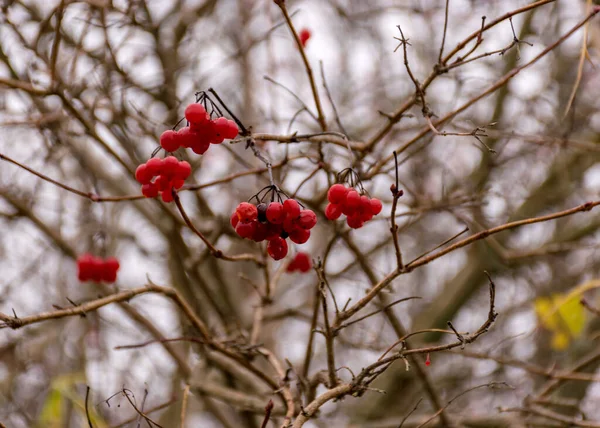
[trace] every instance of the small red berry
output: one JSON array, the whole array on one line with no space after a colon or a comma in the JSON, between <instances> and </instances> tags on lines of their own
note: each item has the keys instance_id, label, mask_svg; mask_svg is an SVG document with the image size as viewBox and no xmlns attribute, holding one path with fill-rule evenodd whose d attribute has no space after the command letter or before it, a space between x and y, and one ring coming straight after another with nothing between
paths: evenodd
<instances>
[{"instance_id":1,"label":"small red berry","mask_svg":"<svg viewBox=\"0 0 600 428\"><path fill-rule=\"evenodd\" d=\"M244 222L240 221L236 226L235 230L238 235L243 238L248 239L252 239L253 236L258 222Z\"/></svg>"},{"instance_id":2,"label":"small red berry","mask_svg":"<svg viewBox=\"0 0 600 428\"><path fill-rule=\"evenodd\" d=\"M341 184L335 184L329 188L327 195L329 202L336 204L340 204L344 201L349 190L348 188Z\"/></svg>"},{"instance_id":3,"label":"small red berry","mask_svg":"<svg viewBox=\"0 0 600 428\"><path fill-rule=\"evenodd\" d=\"M360 228L365 224L359 215L351 215L347 217L347 222L348 226L354 229L356 229Z\"/></svg>"},{"instance_id":4,"label":"small red berry","mask_svg":"<svg viewBox=\"0 0 600 428\"><path fill-rule=\"evenodd\" d=\"M117 276L117 272L120 266L120 265L117 259L113 257L111 257L104 260L103 267L102 276L102 280L109 283L116 281Z\"/></svg>"},{"instance_id":5,"label":"small red berry","mask_svg":"<svg viewBox=\"0 0 600 428\"><path fill-rule=\"evenodd\" d=\"M342 214L343 205L339 204L329 203L326 207L325 212L325 216L330 220L335 220L339 218Z\"/></svg>"},{"instance_id":6,"label":"small red berry","mask_svg":"<svg viewBox=\"0 0 600 428\"><path fill-rule=\"evenodd\" d=\"M267 249L269 255L275 260L280 260L284 258L287 254L288 250L288 246L286 240L280 237L276 237L278 238L273 239L268 242Z\"/></svg>"},{"instance_id":7,"label":"small red berry","mask_svg":"<svg viewBox=\"0 0 600 428\"><path fill-rule=\"evenodd\" d=\"M159 175L155 181L154 183L156 187L157 187L159 191L164 191L170 188L170 178L165 175Z\"/></svg>"},{"instance_id":8,"label":"small red berry","mask_svg":"<svg viewBox=\"0 0 600 428\"><path fill-rule=\"evenodd\" d=\"M180 147L179 141L177 137L177 133L172 130L167 130L162 133L160 137L160 144L162 148L168 152L173 152Z\"/></svg>"},{"instance_id":9,"label":"small red berry","mask_svg":"<svg viewBox=\"0 0 600 428\"><path fill-rule=\"evenodd\" d=\"M153 178L154 174L151 174L151 172L147 166L146 164L141 164L136 168L135 175L136 180L141 184L145 184L150 183L151 179Z\"/></svg>"},{"instance_id":10,"label":"small red berry","mask_svg":"<svg viewBox=\"0 0 600 428\"><path fill-rule=\"evenodd\" d=\"M268 226L266 238L265 239L269 240L280 236L283 230L283 229L281 224L267 223L265 224Z\"/></svg>"},{"instance_id":11,"label":"small red berry","mask_svg":"<svg viewBox=\"0 0 600 428\"><path fill-rule=\"evenodd\" d=\"M152 183L147 183L149 184L144 184L141 189L142 194L147 198L153 198L157 196L159 192L159 190L156 185Z\"/></svg>"},{"instance_id":12,"label":"small red berry","mask_svg":"<svg viewBox=\"0 0 600 428\"><path fill-rule=\"evenodd\" d=\"M300 41L303 47L305 47L307 42L311 36L311 31L305 28L300 31L299 36Z\"/></svg>"},{"instance_id":13,"label":"small red berry","mask_svg":"<svg viewBox=\"0 0 600 428\"><path fill-rule=\"evenodd\" d=\"M269 233L269 229L267 224L266 223L262 223L257 221L258 222L255 222L256 225L251 239L255 241L256 242L260 242L264 241Z\"/></svg>"},{"instance_id":14,"label":"small red berry","mask_svg":"<svg viewBox=\"0 0 600 428\"><path fill-rule=\"evenodd\" d=\"M296 265L299 270L304 273L309 272L312 267L312 261L310 257L307 253L302 252L298 252L294 260L296 261Z\"/></svg>"},{"instance_id":15,"label":"small red berry","mask_svg":"<svg viewBox=\"0 0 600 428\"><path fill-rule=\"evenodd\" d=\"M158 158L153 158L149 160L146 163L147 174L148 174L152 177L156 176L156 175L160 174L162 166L162 160Z\"/></svg>"},{"instance_id":16,"label":"small red berry","mask_svg":"<svg viewBox=\"0 0 600 428\"><path fill-rule=\"evenodd\" d=\"M191 172L191 168L190 164L186 161L182 161L178 163L178 166L175 172L175 177L179 179L185 180L186 179L190 176Z\"/></svg>"},{"instance_id":17,"label":"small red berry","mask_svg":"<svg viewBox=\"0 0 600 428\"><path fill-rule=\"evenodd\" d=\"M234 229L235 229L237 225L239 222L239 218L237 214L237 212L233 212L230 218L230 223Z\"/></svg>"},{"instance_id":18,"label":"small red berry","mask_svg":"<svg viewBox=\"0 0 600 428\"><path fill-rule=\"evenodd\" d=\"M233 121L232 120L228 120L227 127L224 129L223 134L226 139L233 139L238 135L239 131L237 124Z\"/></svg>"},{"instance_id":19,"label":"small red berry","mask_svg":"<svg viewBox=\"0 0 600 428\"><path fill-rule=\"evenodd\" d=\"M296 219L300 214L301 209L300 206L296 200L292 199L288 199L284 202L283 207L283 209L286 215L286 218Z\"/></svg>"},{"instance_id":20,"label":"small red berry","mask_svg":"<svg viewBox=\"0 0 600 428\"><path fill-rule=\"evenodd\" d=\"M425 359L425 364L426 366L430 366L431 364L430 355L431 354L427 353L426 360Z\"/></svg>"},{"instance_id":21,"label":"small red berry","mask_svg":"<svg viewBox=\"0 0 600 428\"><path fill-rule=\"evenodd\" d=\"M316 215L313 211L308 209L303 209L305 210L301 210L297 223L300 226L305 229L311 229L317 224L317 219Z\"/></svg>"},{"instance_id":22,"label":"small red berry","mask_svg":"<svg viewBox=\"0 0 600 428\"><path fill-rule=\"evenodd\" d=\"M171 182L171 187L175 188L176 189L180 189L185 183L186 182L182 179L173 179Z\"/></svg>"},{"instance_id":23,"label":"small red berry","mask_svg":"<svg viewBox=\"0 0 600 428\"><path fill-rule=\"evenodd\" d=\"M371 210L372 214L375 215L379 214L382 210L382 203L379 199L375 198L374 198L370 200Z\"/></svg>"},{"instance_id":24,"label":"small red berry","mask_svg":"<svg viewBox=\"0 0 600 428\"><path fill-rule=\"evenodd\" d=\"M310 231L305 229L299 228L297 228L289 232L289 237L291 241L297 244L303 244L307 242L310 237Z\"/></svg>"},{"instance_id":25,"label":"small red berry","mask_svg":"<svg viewBox=\"0 0 600 428\"><path fill-rule=\"evenodd\" d=\"M163 201L163 202L168 203L173 201L173 195L171 189L166 189L161 192L161 197Z\"/></svg>"},{"instance_id":26,"label":"small red berry","mask_svg":"<svg viewBox=\"0 0 600 428\"><path fill-rule=\"evenodd\" d=\"M255 205L245 202L241 202L236 209L240 221L245 223L253 221L257 219L258 213L257 207Z\"/></svg>"},{"instance_id":27,"label":"small red berry","mask_svg":"<svg viewBox=\"0 0 600 428\"><path fill-rule=\"evenodd\" d=\"M177 135L176 138L179 142L180 146L188 148L193 147L197 142L199 137L197 133L193 132L189 127L183 127L177 131Z\"/></svg>"},{"instance_id":28,"label":"small red berry","mask_svg":"<svg viewBox=\"0 0 600 428\"><path fill-rule=\"evenodd\" d=\"M87 281L92 279L91 273L94 262L94 258L91 254L87 253L78 257L77 261L78 273L78 279L83 282Z\"/></svg>"},{"instance_id":29,"label":"small red berry","mask_svg":"<svg viewBox=\"0 0 600 428\"><path fill-rule=\"evenodd\" d=\"M271 202L267 208L266 215L267 219L270 223L277 224L282 224L285 219L285 212L282 204L278 202Z\"/></svg>"},{"instance_id":30,"label":"small red berry","mask_svg":"<svg viewBox=\"0 0 600 428\"><path fill-rule=\"evenodd\" d=\"M209 121L210 119L204 107L201 104L195 103L187 106L184 113L185 117L190 123L199 124Z\"/></svg>"},{"instance_id":31,"label":"small red berry","mask_svg":"<svg viewBox=\"0 0 600 428\"><path fill-rule=\"evenodd\" d=\"M203 140L198 139L200 140L196 140L192 145L190 145L194 153L201 155L205 153L209 148L210 146L210 142L206 140L202 139Z\"/></svg>"},{"instance_id":32,"label":"small red berry","mask_svg":"<svg viewBox=\"0 0 600 428\"><path fill-rule=\"evenodd\" d=\"M167 156L169 157L164 158L162 162L162 167L161 172L169 176L174 176L177 171L179 168L179 162L176 157L172 156Z\"/></svg>"}]
</instances>

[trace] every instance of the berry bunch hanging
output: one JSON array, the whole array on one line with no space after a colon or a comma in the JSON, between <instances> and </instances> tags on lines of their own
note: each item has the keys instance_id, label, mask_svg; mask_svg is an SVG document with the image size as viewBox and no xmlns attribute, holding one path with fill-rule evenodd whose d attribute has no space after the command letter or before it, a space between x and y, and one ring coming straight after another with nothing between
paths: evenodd
<instances>
[{"instance_id":1,"label":"berry bunch hanging","mask_svg":"<svg viewBox=\"0 0 600 428\"><path fill-rule=\"evenodd\" d=\"M120 266L119 262L116 258L112 257L105 259L103 259L87 253L77 258L78 274L78 279L83 282L88 281L112 283L116 281L118 271Z\"/></svg>"},{"instance_id":2,"label":"berry bunch hanging","mask_svg":"<svg viewBox=\"0 0 600 428\"><path fill-rule=\"evenodd\" d=\"M359 179L358 174L351 169L346 169L338 174L338 179L342 177L342 181L348 179L350 183L348 187L341 183L334 184L328 189L327 196L329 202L325 210L325 216L330 220L337 220L342 214L346 216L348 226L354 229L358 229L382 211L382 204L380 200L376 198L370 198L366 193ZM358 185L358 191L354 186Z\"/></svg>"},{"instance_id":3,"label":"berry bunch hanging","mask_svg":"<svg viewBox=\"0 0 600 428\"><path fill-rule=\"evenodd\" d=\"M298 271L302 273L306 273L310 271L312 267L312 261L310 257L307 253L303 252L298 252L295 257L291 260L286 269L286 272L290 273Z\"/></svg>"},{"instance_id":4,"label":"berry bunch hanging","mask_svg":"<svg viewBox=\"0 0 600 428\"><path fill-rule=\"evenodd\" d=\"M240 237L253 240L257 242L268 241L267 250L271 258L279 260L285 257L288 252L287 238L297 244L304 244L310 237L310 230L317 224L317 217L311 209L303 209L295 199L289 198L281 203L281 192L274 186L267 186L251 199L256 199L257 205L247 202L243 202L238 205L231 217L231 225ZM267 193L261 198L266 200L268 195L272 195L270 204L263 202L259 196L265 189ZM274 200L277 195L279 201Z\"/></svg>"},{"instance_id":5,"label":"berry bunch hanging","mask_svg":"<svg viewBox=\"0 0 600 428\"><path fill-rule=\"evenodd\" d=\"M168 152L173 152L182 147L187 148L191 148L194 153L199 154L203 154L207 151L211 144L220 144L226 139L234 139L238 134L238 128L235 122L224 117L219 117L213 120L203 105L199 103L194 103L187 106L185 110L185 117L190 125L183 127L177 131L172 130L168 130L162 133L160 137L160 146Z\"/></svg>"},{"instance_id":6,"label":"berry bunch hanging","mask_svg":"<svg viewBox=\"0 0 600 428\"><path fill-rule=\"evenodd\" d=\"M148 198L155 198L160 192L163 202L170 202L173 200L172 189L179 189L183 186L185 181L189 176L191 172L191 165L186 161L180 161L173 156L169 156L163 159L153 158L138 166L135 173L136 180L142 185L141 191L144 196Z\"/></svg>"}]
</instances>

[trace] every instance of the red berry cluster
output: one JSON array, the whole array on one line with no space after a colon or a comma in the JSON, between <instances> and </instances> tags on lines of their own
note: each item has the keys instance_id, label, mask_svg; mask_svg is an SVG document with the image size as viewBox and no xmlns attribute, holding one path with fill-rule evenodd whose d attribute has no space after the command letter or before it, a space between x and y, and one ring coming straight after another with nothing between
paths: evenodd
<instances>
[{"instance_id":1,"label":"red berry cluster","mask_svg":"<svg viewBox=\"0 0 600 428\"><path fill-rule=\"evenodd\" d=\"M370 198L365 195L361 195L353 188L346 187L342 184L334 184L328 191L327 197L330 203L326 206L325 213L326 217L330 220L336 220L343 214L347 216L347 223L350 228L357 229L361 227L375 215L379 214L382 209L382 204L380 200L375 198Z\"/></svg>"},{"instance_id":2,"label":"red berry cluster","mask_svg":"<svg viewBox=\"0 0 600 428\"><path fill-rule=\"evenodd\" d=\"M191 165L186 161L179 161L174 156L170 156L163 159L153 158L149 160L144 164L139 165L135 173L136 180L143 185L141 189L143 195L148 198L155 198L160 192L163 202L170 202L173 200L172 191L173 188L177 189L181 188L191 172Z\"/></svg>"},{"instance_id":3,"label":"red berry cluster","mask_svg":"<svg viewBox=\"0 0 600 428\"><path fill-rule=\"evenodd\" d=\"M103 259L87 253L77 258L78 274L79 281L85 281L104 282L111 283L116 281L117 276L117 272L120 266L119 261L113 257Z\"/></svg>"},{"instance_id":4,"label":"red berry cluster","mask_svg":"<svg viewBox=\"0 0 600 428\"><path fill-rule=\"evenodd\" d=\"M302 273L305 273L310 271L312 267L312 261L310 257L307 253L302 252L298 252L292 261L287 265L286 271L290 273L293 272L298 271Z\"/></svg>"},{"instance_id":5,"label":"red berry cluster","mask_svg":"<svg viewBox=\"0 0 600 428\"><path fill-rule=\"evenodd\" d=\"M300 31L298 36L303 47L305 47L308 40L311 36L311 31L305 28Z\"/></svg>"},{"instance_id":6,"label":"red berry cluster","mask_svg":"<svg viewBox=\"0 0 600 428\"><path fill-rule=\"evenodd\" d=\"M211 144L220 144L226 139L234 139L238 134L238 128L235 122L224 117L220 117L215 120L211 120L210 116L202 105L198 103L188 105L185 111L185 118L189 122L189 126L184 127L177 131L169 130L163 132L160 138L160 146L168 152L173 152L181 147L190 148L197 154L204 154L208 149Z\"/></svg>"},{"instance_id":7,"label":"red berry cluster","mask_svg":"<svg viewBox=\"0 0 600 428\"><path fill-rule=\"evenodd\" d=\"M297 201L293 199L287 199L283 204L279 202L263 203L256 205L245 202L240 203L231 217L231 224L240 237L258 242L268 240L267 250L269 255L275 260L280 260L288 254L288 246L286 240L288 236L293 243L300 244L306 243L310 236L310 230L317 224L317 218L314 212L308 209L302 209Z\"/></svg>"}]
</instances>

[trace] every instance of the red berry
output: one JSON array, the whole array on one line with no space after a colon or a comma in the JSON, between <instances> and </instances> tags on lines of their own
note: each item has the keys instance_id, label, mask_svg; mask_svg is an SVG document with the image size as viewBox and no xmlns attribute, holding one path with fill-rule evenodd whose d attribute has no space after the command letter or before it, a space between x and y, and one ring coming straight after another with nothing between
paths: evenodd
<instances>
[{"instance_id":1,"label":"red berry","mask_svg":"<svg viewBox=\"0 0 600 428\"><path fill-rule=\"evenodd\" d=\"M351 215L347 217L347 222L348 226L354 229L358 229L364 225L363 221L359 215Z\"/></svg>"},{"instance_id":2,"label":"red berry","mask_svg":"<svg viewBox=\"0 0 600 428\"><path fill-rule=\"evenodd\" d=\"M197 133L193 132L189 127L184 127L177 131L177 135L176 138L179 142L180 146L187 147L185 148L193 147L197 142L199 137Z\"/></svg>"},{"instance_id":3,"label":"red berry","mask_svg":"<svg viewBox=\"0 0 600 428\"><path fill-rule=\"evenodd\" d=\"M102 275L104 266L104 262L101 258L90 256L91 258L89 262L89 279L95 282L99 282L102 281Z\"/></svg>"},{"instance_id":4,"label":"red berry","mask_svg":"<svg viewBox=\"0 0 600 428\"><path fill-rule=\"evenodd\" d=\"M258 222L255 222L256 225L251 239L257 242L261 242L264 241L269 233L269 229L267 224L265 223L261 223L257 221Z\"/></svg>"},{"instance_id":5,"label":"red berry","mask_svg":"<svg viewBox=\"0 0 600 428\"><path fill-rule=\"evenodd\" d=\"M305 47L307 42L311 36L311 31L305 28L300 31L299 36L300 41L303 47Z\"/></svg>"},{"instance_id":6,"label":"red berry","mask_svg":"<svg viewBox=\"0 0 600 428\"><path fill-rule=\"evenodd\" d=\"M237 124L233 121L232 120L228 120L227 122L227 126L224 130L223 132L223 136L227 139L233 139L238 135L239 131Z\"/></svg>"},{"instance_id":7,"label":"red berry","mask_svg":"<svg viewBox=\"0 0 600 428\"><path fill-rule=\"evenodd\" d=\"M302 252L298 252L295 257L294 260L296 264L297 269L304 273L309 272L312 267L312 261L310 257L307 253Z\"/></svg>"},{"instance_id":8,"label":"red berry","mask_svg":"<svg viewBox=\"0 0 600 428\"><path fill-rule=\"evenodd\" d=\"M115 257L111 257L104 260L101 275L103 281L110 283L116 281L117 276L117 272L120 266L118 261Z\"/></svg>"},{"instance_id":9,"label":"red berry","mask_svg":"<svg viewBox=\"0 0 600 428\"><path fill-rule=\"evenodd\" d=\"M252 239L256 226L259 222L244 222L240 221L236 226L235 230L238 235L243 238L248 239Z\"/></svg>"},{"instance_id":10,"label":"red berry","mask_svg":"<svg viewBox=\"0 0 600 428\"><path fill-rule=\"evenodd\" d=\"M371 205L370 200L367 196L363 195L362 197L361 195L361 203L358 212L363 222L366 222L372 219L373 215L372 211L371 210Z\"/></svg>"},{"instance_id":11,"label":"red berry","mask_svg":"<svg viewBox=\"0 0 600 428\"><path fill-rule=\"evenodd\" d=\"M144 184L141 189L142 194L147 198L153 198L157 196L159 191L156 185L152 183L148 183L150 184Z\"/></svg>"},{"instance_id":12,"label":"red berry","mask_svg":"<svg viewBox=\"0 0 600 428\"><path fill-rule=\"evenodd\" d=\"M190 176L191 172L191 168L190 164L186 161L182 161L180 162L179 163L174 176L179 179L185 180L186 179Z\"/></svg>"},{"instance_id":13,"label":"red berry","mask_svg":"<svg viewBox=\"0 0 600 428\"><path fill-rule=\"evenodd\" d=\"M291 241L297 244L302 244L307 242L310 237L310 231L305 229L299 228L297 228L289 232L289 237Z\"/></svg>"},{"instance_id":14,"label":"red berry","mask_svg":"<svg viewBox=\"0 0 600 428\"><path fill-rule=\"evenodd\" d=\"M167 130L162 133L160 137L160 146L168 152L172 152L176 150L180 147L179 141L177 137L177 133L172 130Z\"/></svg>"},{"instance_id":15,"label":"red berry","mask_svg":"<svg viewBox=\"0 0 600 428\"><path fill-rule=\"evenodd\" d=\"M283 209L286 215L286 218L295 219L300 215L301 208L297 201L293 199L288 199L284 202L283 207Z\"/></svg>"},{"instance_id":16,"label":"red berry","mask_svg":"<svg viewBox=\"0 0 600 428\"><path fill-rule=\"evenodd\" d=\"M201 155L205 153L209 148L210 146L210 142L205 140L197 140L190 146L192 149L194 153Z\"/></svg>"},{"instance_id":17,"label":"red berry","mask_svg":"<svg viewBox=\"0 0 600 428\"><path fill-rule=\"evenodd\" d=\"M146 184L150 182L153 177L154 176L149 169L146 164L141 164L136 168L135 175L136 180L141 184Z\"/></svg>"},{"instance_id":18,"label":"red berry","mask_svg":"<svg viewBox=\"0 0 600 428\"><path fill-rule=\"evenodd\" d=\"M185 117L190 123L199 124L206 122L210 120L210 118L205 109L201 104L195 103L196 104L191 104L187 106L184 113Z\"/></svg>"},{"instance_id":19,"label":"red berry","mask_svg":"<svg viewBox=\"0 0 600 428\"><path fill-rule=\"evenodd\" d=\"M163 202L168 203L173 201L173 195L171 189L167 189L161 192L161 197L163 201Z\"/></svg>"},{"instance_id":20,"label":"red berry","mask_svg":"<svg viewBox=\"0 0 600 428\"><path fill-rule=\"evenodd\" d=\"M329 188L327 195L329 202L336 204L340 204L344 201L349 190L348 188L341 184L335 184Z\"/></svg>"},{"instance_id":21,"label":"red berry","mask_svg":"<svg viewBox=\"0 0 600 428\"><path fill-rule=\"evenodd\" d=\"M237 214L237 212L233 212L230 218L230 223L234 229L235 229L237 225L239 222L239 218Z\"/></svg>"},{"instance_id":22,"label":"red berry","mask_svg":"<svg viewBox=\"0 0 600 428\"><path fill-rule=\"evenodd\" d=\"M159 191L164 191L170 188L170 178L165 175L159 175L155 181L154 183L156 187L157 187Z\"/></svg>"},{"instance_id":23,"label":"red berry","mask_svg":"<svg viewBox=\"0 0 600 428\"><path fill-rule=\"evenodd\" d=\"M430 355L431 354L427 353L426 360L425 359L425 364L426 366L430 366L431 364Z\"/></svg>"},{"instance_id":24,"label":"red berry","mask_svg":"<svg viewBox=\"0 0 600 428\"><path fill-rule=\"evenodd\" d=\"M171 187L175 188L176 189L180 189L185 183L186 182L182 179L173 179L171 182Z\"/></svg>"},{"instance_id":25,"label":"red berry","mask_svg":"<svg viewBox=\"0 0 600 428\"><path fill-rule=\"evenodd\" d=\"M159 174L160 174L162 166L162 160L158 158L153 158L149 160L146 163L147 174L153 177Z\"/></svg>"},{"instance_id":26,"label":"red berry","mask_svg":"<svg viewBox=\"0 0 600 428\"><path fill-rule=\"evenodd\" d=\"M269 255L275 260L279 260L284 258L287 254L288 250L288 246L286 240L280 237L276 237L278 238L273 239L268 242L267 249Z\"/></svg>"},{"instance_id":27,"label":"red berry","mask_svg":"<svg viewBox=\"0 0 600 428\"><path fill-rule=\"evenodd\" d=\"M375 215L379 214L382 210L382 203L379 199L375 198L374 198L370 200L371 210L372 214Z\"/></svg>"},{"instance_id":28,"label":"red berry","mask_svg":"<svg viewBox=\"0 0 600 428\"><path fill-rule=\"evenodd\" d=\"M285 219L285 212L281 203L277 202L271 202L267 208L266 215L267 219L270 223L277 224L282 224Z\"/></svg>"},{"instance_id":29,"label":"red berry","mask_svg":"<svg viewBox=\"0 0 600 428\"><path fill-rule=\"evenodd\" d=\"M300 269L299 268L297 265L295 257L288 265L286 268L286 272L290 273L295 271Z\"/></svg>"},{"instance_id":30,"label":"red berry","mask_svg":"<svg viewBox=\"0 0 600 428\"><path fill-rule=\"evenodd\" d=\"M345 204L348 208L351 208L358 209L361 203L361 199L360 195L357 191L353 190L351 190L347 193L346 197Z\"/></svg>"},{"instance_id":31,"label":"red berry","mask_svg":"<svg viewBox=\"0 0 600 428\"><path fill-rule=\"evenodd\" d=\"M105 259L104 263L106 267L110 270L115 271L115 272L119 270L120 266L120 264L117 258L113 257L108 257L110 258Z\"/></svg>"},{"instance_id":32,"label":"red berry","mask_svg":"<svg viewBox=\"0 0 600 428\"><path fill-rule=\"evenodd\" d=\"M94 258L91 254L87 253L78 257L77 261L78 273L78 279L83 282L87 281L92 279L91 274L92 267L94 262Z\"/></svg>"},{"instance_id":33,"label":"red berry","mask_svg":"<svg viewBox=\"0 0 600 428\"><path fill-rule=\"evenodd\" d=\"M265 239L269 240L280 236L283 230L282 225L280 224L266 223L267 227L267 234Z\"/></svg>"},{"instance_id":34,"label":"red berry","mask_svg":"<svg viewBox=\"0 0 600 428\"><path fill-rule=\"evenodd\" d=\"M258 215L258 211L255 205L245 202L241 202L236 209L240 221L245 223L250 222L256 220Z\"/></svg>"},{"instance_id":35,"label":"red berry","mask_svg":"<svg viewBox=\"0 0 600 428\"><path fill-rule=\"evenodd\" d=\"M163 175L164 174L168 176L174 176L177 171L179 168L179 162L176 157L172 156L167 156L169 157L164 158L162 162L162 167L161 171Z\"/></svg>"},{"instance_id":36,"label":"red berry","mask_svg":"<svg viewBox=\"0 0 600 428\"><path fill-rule=\"evenodd\" d=\"M339 218L341 216L342 212L343 206L340 204L329 203L326 207L325 212L325 216L330 220L335 220Z\"/></svg>"},{"instance_id":37,"label":"red berry","mask_svg":"<svg viewBox=\"0 0 600 428\"><path fill-rule=\"evenodd\" d=\"M317 224L317 219L316 215L313 211L308 209L303 209L305 210L301 210L300 215L296 223L301 227L305 229L311 229Z\"/></svg>"}]
</instances>

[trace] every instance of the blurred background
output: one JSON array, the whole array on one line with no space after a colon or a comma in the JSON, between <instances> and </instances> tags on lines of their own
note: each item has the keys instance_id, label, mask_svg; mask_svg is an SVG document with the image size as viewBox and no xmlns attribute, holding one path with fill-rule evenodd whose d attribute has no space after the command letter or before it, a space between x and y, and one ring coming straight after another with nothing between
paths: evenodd
<instances>
[{"instance_id":1,"label":"blurred background","mask_svg":"<svg viewBox=\"0 0 600 428\"><path fill-rule=\"evenodd\" d=\"M596 16L560 44L556 43L593 9L592 1L459 0L285 1L294 28L311 32L303 50L310 65L329 135L324 133L300 49L279 7L272 0L174 1L170 0L3 1L0 17L0 153L71 188L117 199L99 203L58 187L9 162L0 162L0 313L21 317L51 311L152 282L177 289L217 338L242 346L261 345L279 358L296 401L305 405L327 389L317 375L327 367L324 335L310 333L319 281L315 272L287 274L284 267L298 250L325 262L323 271L340 307L351 298L351 305L397 267L390 222L395 167L392 152L398 150L399 186L404 192L395 211L400 247L406 264L462 232L458 239L504 223L549 214L600 199L600 24ZM406 333L425 331L407 340L411 349L448 343L457 338L439 331L450 320L459 332L475 332L489 315L488 272L496 285L497 322L476 343L431 355L417 354L388 368L364 395L326 403L306 427L399 427L418 427L460 394L465 392L426 426L486 427L579 426L581 419L600 420L598 320L600 274L599 217L593 210L505 231L451 252L394 280L357 318L398 299L416 296L340 331L334 343L340 381L348 382ZM85 394L89 385L89 413L95 427L180 426L183 397L187 427L260 427L269 398L277 403L269 426L280 426L284 407L273 390L232 361L209 356L212 352L189 340L117 349L163 338L197 337L182 313L163 295L145 295L83 315L41 322L15 330L0 328L0 421L7 427L86 427ZM273 164L275 183L319 214L319 221L308 244L291 245L289 257L259 270L254 263L217 260L184 224L174 204L136 198L140 191L133 172L157 149L159 135L176 124L196 92L213 88L236 116L254 133L256 146ZM228 222L233 209L269 183L264 165L241 140L212 147L202 157L181 149L177 156L192 163L191 189L180 192L181 201L195 226L225 254L251 253L263 260L265 245L239 239ZM383 212L358 230L324 219L325 195L337 172L352 165L361 174L366 191L385 202ZM77 281L76 257L86 252L120 259L118 283L106 287ZM273 285L272 303L262 302L256 291L267 282ZM404 46L413 79L428 86L419 97L405 65ZM254 401L244 406L227 394L235 391ZM478 35L483 18L498 24ZM271 367L258 360L255 364L277 379ZM261 327L250 341L258 312ZM449 53L443 72L436 65ZM323 313L317 312L317 327L323 326ZM401 47L399 25L408 43ZM306 359L311 336L312 360ZM159 425L143 419L137 409Z\"/></svg>"}]
</instances>

